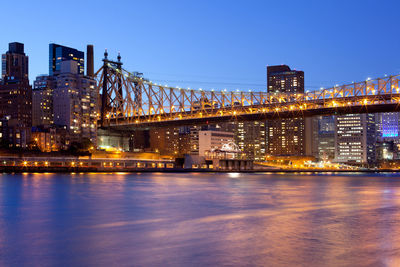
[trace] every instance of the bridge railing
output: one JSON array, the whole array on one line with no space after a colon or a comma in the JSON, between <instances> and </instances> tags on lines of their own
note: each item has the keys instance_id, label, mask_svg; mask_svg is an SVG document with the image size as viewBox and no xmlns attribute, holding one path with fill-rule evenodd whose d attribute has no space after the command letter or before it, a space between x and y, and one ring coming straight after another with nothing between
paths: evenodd
<instances>
[{"instance_id":1,"label":"bridge railing","mask_svg":"<svg viewBox=\"0 0 400 267\"><path fill-rule=\"evenodd\" d=\"M151 82L114 65L109 64L106 70L98 70L98 89L100 93L104 83L106 83L107 93L106 113L105 117L108 124L115 124L151 122L207 117L224 116L239 116L243 114L272 112L295 111L355 105L368 105L392 102L398 101L400 92L399 85L399 75L367 80L366 81L303 93L273 93L249 91L217 91L197 90L165 86Z\"/></svg>"}]
</instances>

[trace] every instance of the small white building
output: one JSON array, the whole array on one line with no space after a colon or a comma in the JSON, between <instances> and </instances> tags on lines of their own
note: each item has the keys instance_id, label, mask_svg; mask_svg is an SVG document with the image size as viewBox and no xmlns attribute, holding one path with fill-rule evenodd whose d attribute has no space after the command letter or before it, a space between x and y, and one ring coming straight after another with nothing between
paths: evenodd
<instances>
[{"instance_id":1,"label":"small white building","mask_svg":"<svg viewBox=\"0 0 400 267\"><path fill-rule=\"evenodd\" d=\"M217 149L221 149L224 144L227 144L231 142L234 142L234 133L232 132L225 132L213 130L203 130L199 132L198 136L199 140L199 156L205 156L205 152Z\"/></svg>"}]
</instances>

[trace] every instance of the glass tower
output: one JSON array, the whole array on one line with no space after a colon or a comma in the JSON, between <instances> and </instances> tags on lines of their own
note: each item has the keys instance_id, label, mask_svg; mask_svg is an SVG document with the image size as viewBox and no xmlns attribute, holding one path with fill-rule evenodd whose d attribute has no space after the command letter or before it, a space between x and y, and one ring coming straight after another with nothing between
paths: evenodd
<instances>
[{"instance_id":1,"label":"glass tower","mask_svg":"<svg viewBox=\"0 0 400 267\"><path fill-rule=\"evenodd\" d=\"M62 61L71 60L76 61L78 66L78 73L83 75L84 73L84 52L80 51L76 49L56 44L52 43L50 44L49 45L49 75L51 76L59 73Z\"/></svg>"}]
</instances>

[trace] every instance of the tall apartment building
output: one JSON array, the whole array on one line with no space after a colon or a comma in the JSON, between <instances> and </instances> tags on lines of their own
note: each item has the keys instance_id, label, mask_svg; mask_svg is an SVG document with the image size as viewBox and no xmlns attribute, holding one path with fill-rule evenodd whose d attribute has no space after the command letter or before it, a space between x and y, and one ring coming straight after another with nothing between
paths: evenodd
<instances>
[{"instance_id":1,"label":"tall apartment building","mask_svg":"<svg viewBox=\"0 0 400 267\"><path fill-rule=\"evenodd\" d=\"M336 127L335 132L335 161L340 163L359 164L359 165L366 164L373 164L376 160L376 154L375 145L376 139L375 118L375 114L349 114L345 115L336 116L335 123Z\"/></svg>"},{"instance_id":2,"label":"tall apartment building","mask_svg":"<svg viewBox=\"0 0 400 267\"><path fill-rule=\"evenodd\" d=\"M14 147L26 147L30 139L30 129L32 125L32 89L29 84L28 73L28 57L24 52L24 44L15 42L9 44L9 49L6 53L2 55L2 76L3 80L0 86L0 117L3 121L2 123L8 126L1 128L5 131L1 134L2 141L9 143L9 146Z\"/></svg>"},{"instance_id":3,"label":"tall apartment building","mask_svg":"<svg viewBox=\"0 0 400 267\"><path fill-rule=\"evenodd\" d=\"M150 147L150 151L156 151L163 155L168 155L176 157L181 157L186 154L190 154L190 135L188 127L162 127L149 131Z\"/></svg>"},{"instance_id":4,"label":"tall apartment building","mask_svg":"<svg viewBox=\"0 0 400 267\"><path fill-rule=\"evenodd\" d=\"M224 123L220 124L222 130L228 132L234 133L234 141L239 147L243 153L245 153L248 159L252 159L256 161L261 161L265 159L266 147L266 123L263 121L242 121L240 122L234 122Z\"/></svg>"},{"instance_id":5,"label":"tall apartment building","mask_svg":"<svg viewBox=\"0 0 400 267\"><path fill-rule=\"evenodd\" d=\"M88 138L91 142L96 143L97 135L97 101L96 82L93 78L86 76L80 74L77 62L72 60L63 61L62 60L59 73L55 77L55 86L53 92L53 101L54 123L55 125L66 126L67 130L69 130L71 142L81 142L84 138Z\"/></svg>"},{"instance_id":6,"label":"tall apartment building","mask_svg":"<svg viewBox=\"0 0 400 267\"><path fill-rule=\"evenodd\" d=\"M305 125L305 120L300 118L288 118L286 119L279 119L267 121L267 153L273 155L282 155L297 156L306 154ZM285 65L279 65L277 66L268 66L267 69L267 92L272 94L287 93L304 93L304 72L302 71L291 70L289 66Z\"/></svg>"},{"instance_id":7,"label":"tall apartment building","mask_svg":"<svg viewBox=\"0 0 400 267\"><path fill-rule=\"evenodd\" d=\"M47 125L51 125L54 123L53 118L53 89L55 86L55 79L53 76L43 75L39 75L34 82L33 94L32 95L32 126Z\"/></svg>"},{"instance_id":8,"label":"tall apartment building","mask_svg":"<svg viewBox=\"0 0 400 267\"><path fill-rule=\"evenodd\" d=\"M71 60L77 62L78 74L84 75L84 52L80 51L76 49L56 44L52 43L49 46L49 76L54 75L59 73L61 69L61 62ZM93 45L90 50L93 51ZM93 60L93 56L92 58L89 60ZM87 74L90 76L91 73Z\"/></svg>"}]
</instances>

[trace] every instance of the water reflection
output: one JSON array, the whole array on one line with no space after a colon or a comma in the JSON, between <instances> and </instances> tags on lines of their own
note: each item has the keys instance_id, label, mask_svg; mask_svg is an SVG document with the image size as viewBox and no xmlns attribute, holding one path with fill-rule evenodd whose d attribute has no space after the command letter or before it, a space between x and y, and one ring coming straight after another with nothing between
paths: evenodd
<instances>
[{"instance_id":1,"label":"water reflection","mask_svg":"<svg viewBox=\"0 0 400 267\"><path fill-rule=\"evenodd\" d=\"M309 174L254 174L234 173L228 174L154 173L129 174L125 173L107 174L40 174L4 175L0 176L0 265L74 265L89 266L128 265L151 266L226 265L319 266L400 266L400 180L397 174L382 174L378 175L350 174L313 175Z\"/></svg>"}]
</instances>

